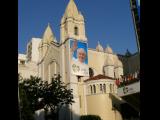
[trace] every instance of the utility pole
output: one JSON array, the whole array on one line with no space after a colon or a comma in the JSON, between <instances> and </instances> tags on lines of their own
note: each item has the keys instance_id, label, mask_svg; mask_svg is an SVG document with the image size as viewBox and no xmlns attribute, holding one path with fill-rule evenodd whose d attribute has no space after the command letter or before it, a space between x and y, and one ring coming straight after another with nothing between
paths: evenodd
<instances>
[{"instance_id":1,"label":"utility pole","mask_svg":"<svg viewBox=\"0 0 160 120\"><path fill-rule=\"evenodd\" d=\"M140 26L139 24L140 22L140 17L139 19L140 15L139 17L138 15L138 9L136 4L136 0L130 0L130 5L132 17L134 25L135 34L136 36L136 40L138 51L139 54L140 52L140 32L139 34L140 30ZM137 17L135 16L138 16L138 18L137 20Z\"/></svg>"}]
</instances>

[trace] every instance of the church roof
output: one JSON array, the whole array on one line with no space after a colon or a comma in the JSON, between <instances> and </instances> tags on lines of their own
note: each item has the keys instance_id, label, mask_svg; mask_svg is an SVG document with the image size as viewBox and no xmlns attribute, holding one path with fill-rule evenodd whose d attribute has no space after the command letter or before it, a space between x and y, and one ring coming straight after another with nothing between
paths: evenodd
<instances>
[{"instance_id":1,"label":"church roof","mask_svg":"<svg viewBox=\"0 0 160 120\"><path fill-rule=\"evenodd\" d=\"M85 82L89 81L94 80L107 79L115 80L115 78L114 78L100 74L95 76L94 76L84 81Z\"/></svg>"},{"instance_id":2,"label":"church roof","mask_svg":"<svg viewBox=\"0 0 160 120\"><path fill-rule=\"evenodd\" d=\"M78 16L79 13L78 12L77 6L76 5L74 1L75 0L70 0L65 11L65 16L68 17Z\"/></svg>"},{"instance_id":3,"label":"church roof","mask_svg":"<svg viewBox=\"0 0 160 120\"><path fill-rule=\"evenodd\" d=\"M50 43L52 40L53 42L55 38L50 26L49 22L48 25L43 35L43 41L41 42L46 43Z\"/></svg>"},{"instance_id":4,"label":"church roof","mask_svg":"<svg viewBox=\"0 0 160 120\"><path fill-rule=\"evenodd\" d=\"M82 12L79 12L77 7L74 1L75 0L70 0L67 6L64 14L61 20L61 24L62 23L66 20L65 19L70 17L78 20L84 20L84 18L82 14L80 13Z\"/></svg>"}]
</instances>

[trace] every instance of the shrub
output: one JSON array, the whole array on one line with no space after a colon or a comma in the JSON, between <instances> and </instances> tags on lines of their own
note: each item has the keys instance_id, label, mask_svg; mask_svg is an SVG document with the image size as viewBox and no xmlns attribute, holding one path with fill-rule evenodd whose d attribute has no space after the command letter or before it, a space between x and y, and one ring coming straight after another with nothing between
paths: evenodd
<instances>
[{"instance_id":1,"label":"shrub","mask_svg":"<svg viewBox=\"0 0 160 120\"><path fill-rule=\"evenodd\" d=\"M103 120L99 117L101 116L95 115L82 115L80 118L80 120Z\"/></svg>"}]
</instances>

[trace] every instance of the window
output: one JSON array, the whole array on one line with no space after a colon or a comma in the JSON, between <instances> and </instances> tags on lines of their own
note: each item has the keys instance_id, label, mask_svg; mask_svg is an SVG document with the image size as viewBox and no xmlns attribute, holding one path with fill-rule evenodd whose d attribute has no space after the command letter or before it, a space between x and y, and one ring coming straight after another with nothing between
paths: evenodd
<instances>
[{"instance_id":1,"label":"window","mask_svg":"<svg viewBox=\"0 0 160 120\"><path fill-rule=\"evenodd\" d=\"M74 34L77 35L78 35L78 27L74 27Z\"/></svg>"},{"instance_id":2,"label":"window","mask_svg":"<svg viewBox=\"0 0 160 120\"><path fill-rule=\"evenodd\" d=\"M89 76L92 77L94 76L94 72L92 68L89 68Z\"/></svg>"},{"instance_id":3,"label":"window","mask_svg":"<svg viewBox=\"0 0 160 120\"><path fill-rule=\"evenodd\" d=\"M91 84L90 86L91 94L93 93Z\"/></svg>"},{"instance_id":4,"label":"window","mask_svg":"<svg viewBox=\"0 0 160 120\"><path fill-rule=\"evenodd\" d=\"M26 63L24 62L26 61L22 60L21 59L20 64L24 65Z\"/></svg>"},{"instance_id":5,"label":"window","mask_svg":"<svg viewBox=\"0 0 160 120\"><path fill-rule=\"evenodd\" d=\"M94 93L96 93L96 87L97 86L93 85Z\"/></svg>"},{"instance_id":6,"label":"window","mask_svg":"<svg viewBox=\"0 0 160 120\"><path fill-rule=\"evenodd\" d=\"M114 77L116 77L115 72L114 70Z\"/></svg>"},{"instance_id":7,"label":"window","mask_svg":"<svg viewBox=\"0 0 160 120\"><path fill-rule=\"evenodd\" d=\"M78 82L81 82L81 76L77 76L78 80Z\"/></svg>"},{"instance_id":8,"label":"window","mask_svg":"<svg viewBox=\"0 0 160 120\"><path fill-rule=\"evenodd\" d=\"M80 109L82 105L81 102L81 96L79 96L80 105Z\"/></svg>"},{"instance_id":9,"label":"window","mask_svg":"<svg viewBox=\"0 0 160 120\"><path fill-rule=\"evenodd\" d=\"M110 84L110 93L112 93L112 84Z\"/></svg>"},{"instance_id":10,"label":"window","mask_svg":"<svg viewBox=\"0 0 160 120\"><path fill-rule=\"evenodd\" d=\"M28 45L27 50L27 61L30 61L32 57L32 43L31 41Z\"/></svg>"},{"instance_id":11,"label":"window","mask_svg":"<svg viewBox=\"0 0 160 120\"><path fill-rule=\"evenodd\" d=\"M100 91L102 91L102 84L100 84Z\"/></svg>"},{"instance_id":12,"label":"window","mask_svg":"<svg viewBox=\"0 0 160 120\"><path fill-rule=\"evenodd\" d=\"M112 84L112 91L114 94L114 84Z\"/></svg>"},{"instance_id":13,"label":"window","mask_svg":"<svg viewBox=\"0 0 160 120\"><path fill-rule=\"evenodd\" d=\"M103 88L105 94L106 92L106 84L103 84Z\"/></svg>"}]
</instances>

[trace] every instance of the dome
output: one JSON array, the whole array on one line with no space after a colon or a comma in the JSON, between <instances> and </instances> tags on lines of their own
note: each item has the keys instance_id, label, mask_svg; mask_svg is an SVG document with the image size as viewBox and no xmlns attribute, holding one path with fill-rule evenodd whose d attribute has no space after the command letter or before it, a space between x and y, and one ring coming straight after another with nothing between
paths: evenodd
<instances>
[{"instance_id":1,"label":"dome","mask_svg":"<svg viewBox=\"0 0 160 120\"><path fill-rule=\"evenodd\" d=\"M112 56L108 56L105 62L105 67L107 65L111 65L109 66L114 65L114 58L113 60Z\"/></svg>"},{"instance_id":2,"label":"dome","mask_svg":"<svg viewBox=\"0 0 160 120\"><path fill-rule=\"evenodd\" d=\"M100 44L98 40L98 44L96 48L97 51L102 52L104 51L102 46Z\"/></svg>"},{"instance_id":3,"label":"dome","mask_svg":"<svg viewBox=\"0 0 160 120\"><path fill-rule=\"evenodd\" d=\"M123 65L121 61L119 59L117 62L117 66L119 67L123 67Z\"/></svg>"},{"instance_id":4,"label":"dome","mask_svg":"<svg viewBox=\"0 0 160 120\"><path fill-rule=\"evenodd\" d=\"M110 46L108 44L105 50L106 53L113 54L113 52Z\"/></svg>"},{"instance_id":5,"label":"dome","mask_svg":"<svg viewBox=\"0 0 160 120\"><path fill-rule=\"evenodd\" d=\"M123 65L121 61L119 59L117 55L114 55L114 65L117 67L123 67Z\"/></svg>"},{"instance_id":6,"label":"dome","mask_svg":"<svg viewBox=\"0 0 160 120\"><path fill-rule=\"evenodd\" d=\"M119 66L118 65L118 61L117 63L118 59L118 56L115 54L113 57L115 67Z\"/></svg>"}]
</instances>

